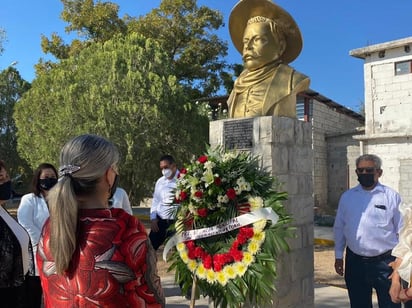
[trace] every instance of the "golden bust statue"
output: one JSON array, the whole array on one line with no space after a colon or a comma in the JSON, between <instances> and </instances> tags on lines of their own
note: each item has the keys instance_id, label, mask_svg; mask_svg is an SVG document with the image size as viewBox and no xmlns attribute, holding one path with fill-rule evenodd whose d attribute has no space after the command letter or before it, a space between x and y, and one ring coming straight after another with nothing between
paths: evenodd
<instances>
[{"instance_id":1,"label":"golden bust statue","mask_svg":"<svg viewBox=\"0 0 412 308\"><path fill-rule=\"evenodd\" d=\"M302 48L302 38L297 24L287 12L270 0L241 0L234 7L229 18L229 30L233 43L242 56L245 69L236 80L228 101L230 118L263 116L272 115L296 118L296 94L309 88L310 81L308 77L298 72L287 64L293 61L299 54Z\"/></svg>"}]
</instances>

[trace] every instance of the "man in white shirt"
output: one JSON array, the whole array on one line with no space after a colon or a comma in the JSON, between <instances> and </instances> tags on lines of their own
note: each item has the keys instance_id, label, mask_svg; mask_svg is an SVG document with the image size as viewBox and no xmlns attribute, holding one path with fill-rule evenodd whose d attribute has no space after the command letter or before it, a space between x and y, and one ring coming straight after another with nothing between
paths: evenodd
<instances>
[{"instance_id":1,"label":"man in white shirt","mask_svg":"<svg viewBox=\"0 0 412 308\"><path fill-rule=\"evenodd\" d=\"M379 183L378 179L382 175L381 160L377 155L367 154L359 157L356 161L356 172L360 184L343 193L340 199L334 226L335 248L335 269L338 274L344 276L350 300L351 308L365 308L372 307L372 289L376 289L379 307L391 308L396 307L401 307L400 303L392 303L389 292L391 282L389 277L392 273L392 268L388 265L396 259L390 253L398 242L398 236L402 223L399 207L401 200L400 195L392 189ZM343 255L346 246L345 267L344 271Z\"/></svg>"},{"instance_id":2,"label":"man in white shirt","mask_svg":"<svg viewBox=\"0 0 412 308\"><path fill-rule=\"evenodd\" d=\"M165 155L160 158L160 166L163 176L157 180L154 191L152 205L150 210L151 230L149 236L153 247L156 251L171 234L168 230L171 225L175 223L175 216L176 206L173 205L174 197L174 191L176 187L176 181L179 173L174 158L170 155Z\"/></svg>"}]
</instances>

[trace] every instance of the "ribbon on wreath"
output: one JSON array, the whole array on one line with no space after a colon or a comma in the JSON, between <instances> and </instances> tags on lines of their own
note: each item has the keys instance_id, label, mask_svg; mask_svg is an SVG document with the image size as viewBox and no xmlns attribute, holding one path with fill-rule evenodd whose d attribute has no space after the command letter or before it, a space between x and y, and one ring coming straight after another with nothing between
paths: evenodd
<instances>
[{"instance_id":1,"label":"ribbon on wreath","mask_svg":"<svg viewBox=\"0 0 412 308\"><path fill-rule=\"evenodd\" d=\"M182 242L204 238L226 233L239 228L256 222L263 219L267 220L271 220L272 224L276 224L279 218L279 216L270 208L261 208L257 210L235 217L217 225L205 228L191 230L176 234L171 238L168 241L165 246L163 253L163 258L166 262L167 255L171 248Z\"/></svg>"}]
</instances>

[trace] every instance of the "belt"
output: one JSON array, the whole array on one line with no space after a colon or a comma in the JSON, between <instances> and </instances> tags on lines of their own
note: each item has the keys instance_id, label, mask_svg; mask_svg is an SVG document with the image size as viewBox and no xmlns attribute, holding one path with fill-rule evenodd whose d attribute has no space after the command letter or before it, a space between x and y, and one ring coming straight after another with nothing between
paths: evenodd
<instances>
[{"instance_id":1,"label":"belt","mask_svg":"<svg viewBox=\"0 0 412 308\"><path fill-rule=\"evenodd\" d=\"M364 261L371 262L375 262L384 260L388 257L391 256L392 250L390 250L379 255L370 257L371 256L363 256L356 254L348 248L347 247L347 252L353 256Z\"/></svg>"},{"instance_id":2,"label":"belt","mask_svg":"<svg viewBox=\"0 0 412 308\"><path fill-rule=\"evenodd\" d=\"M157 215L157 218L160 220L164 221L168 223L174 223L175 221L175 219L164 219Z\"/></svg>"}]
</instances>

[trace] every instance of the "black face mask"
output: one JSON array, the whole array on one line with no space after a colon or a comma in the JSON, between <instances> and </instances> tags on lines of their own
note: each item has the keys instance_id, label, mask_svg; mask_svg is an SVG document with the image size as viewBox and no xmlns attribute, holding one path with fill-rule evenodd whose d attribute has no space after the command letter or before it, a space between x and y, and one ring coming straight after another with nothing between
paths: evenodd
<instances>
[{"instance_id":1,"label":"black face mask","mask_svg":"<svg viewBox=\"0 0 412 308\"><path fill-rule=\"evenodd\" d=\"M110 189L110 195L109 199L112 199L118 185L119 179L119 177L116 173L115 179L111 188Z\"/></svg>"},{"instance_id":2,"label":"black face mask","mask_svg":"<svg viewBox=\"0 0 412 308\"><path fill-rule=\"evenodd\" d=\"M362 186L367 188L371 187L375 184L374 175L373 173L361 173L363 174L358 174L358 180L361 185Z\"/></svg>"},{"instance_id":3,"label":"black face mask","mask_svg":"<svg viewBox=\"0 0 412 308\"><path fill-rule=\"evenodd\" d=\"M42 190L46 190L47 191L51 189L57 182L57 179L55 178L46 178L44 179L40 179L39 181L39 185Z\"/></svg>"},{"instance_id":4,"label":"black face mask","mask_svg":"<svg viewBox=\"0 0 412 308\"><path fill-rule=\"evenodd\" d=\"M11 180L0 185L0 200L9 200L11 197L11 191L12 193L11 186Z\"/></svg>"}]
</instances>

